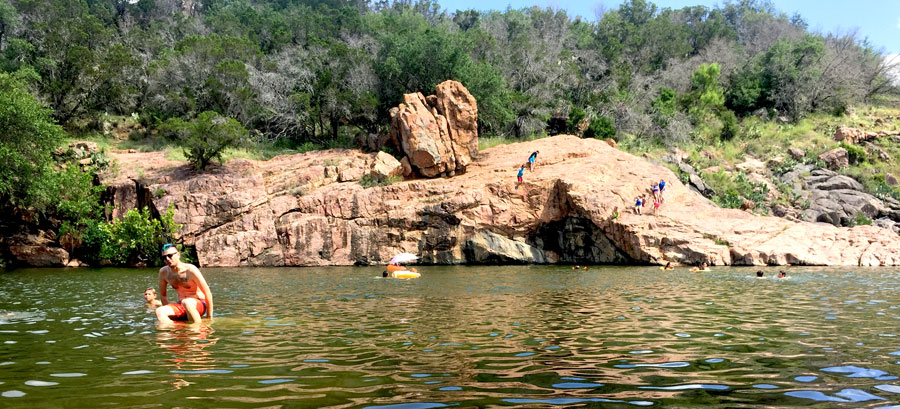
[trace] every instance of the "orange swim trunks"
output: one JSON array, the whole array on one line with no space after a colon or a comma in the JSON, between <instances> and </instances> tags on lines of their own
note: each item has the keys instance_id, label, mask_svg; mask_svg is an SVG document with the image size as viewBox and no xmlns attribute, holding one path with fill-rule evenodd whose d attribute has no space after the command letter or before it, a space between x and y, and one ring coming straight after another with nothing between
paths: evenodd
<instances>
[{"instance_id":1,"label":"orange swim trunks","mask_svg":"<svg viewBox=\"0 0 900 409\"><path fill-rule=\"evenodd\" d=\"M184 307L182 303L171 303L166 305L171 307L175 313L168 317L174 321L187 321L189 317L185 307ZM205 314L207 306L205 300L194 299L198 301L197 306L197 311L201 317Z\"/></svg>"}]
</instances>

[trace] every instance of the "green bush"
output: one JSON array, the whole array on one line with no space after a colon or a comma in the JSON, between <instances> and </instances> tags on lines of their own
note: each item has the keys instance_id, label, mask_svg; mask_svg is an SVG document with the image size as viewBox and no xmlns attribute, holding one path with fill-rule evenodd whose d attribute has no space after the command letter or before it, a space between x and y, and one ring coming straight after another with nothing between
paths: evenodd
<instances>
[{"instance_id":1,"label":"green bush","mask_svg":"<svg viewBox=\"0 0 900 409\"><path fill-rule=\"evenodd\" d=\"M158 219L153 218L149 210L145 208L140 210L132 209L125 213L122 219L110 223L103 221L90 221L85 229L82 238L83 244L79 251L81 259L90 263L94 264L106 261L116 265L134 265L138 263L143 263L149 265L158 265L160 261L159 256L159 250L162 244L173 242L176 234L182 226L174 222L174 207L170 206L165 213Z\"/></svg>"},{"instance_id":2,"label":"green bush","mask_svg":"<svg viewBox=\"0 0 900 409\"><path fill-rule=\"evenodd\" d=\"M401 178L397 176L393 176L385 178L370 173L362 176L359 180L359 184L365 188L368 188L380 186L387 186L397 182L401 180Z\"/></svg>"},{"instance_id":3,"label":"green bush","mask_svg":"<svg viewBox=\"0 0 900 409\"><path fill-rule=\"evenodd\" d=\"M577 107L577 106L572 108L566 121L566 132L572 134L576 134L579 126L586 116L586 112L581 107Z\"/></svg>"},{"instance_id":4,"label":"green bush","mask_svg":"<svg viewBox=\"0 0 900 409\"><path fill-rule=\"evenodd\" d=\"M843 148L847 150L849 163L852 165L857 165L862 163L866 161L867 157L866 151L862 148L857 146L848 144L842 141L839 145Z\"/></svg>"},{"instance_id":5,"label":"green bush","mask_svg":"<svg viewBox=\"0 0 900 409\"><path fill-rule=\"evenodd\" d=\"M855 214L854 218L849 220L846 227L851 227L861 225L872 225L873 221L864 214L860 212Z\"/></svg>"},{"instance_id":6,"label":"green bush","mask_svg":"<svg viewBox=\"0 0 900 409\"><path fill-rule=\"evenodd\" d=\"M604 116L600 116L592 121L584 133L584 138L610 139L608 138L616 139L616 132L612 120Z\"/></svg>"},{"instance_id":7,"label":"green bush","mask_svg":"<svg viewBox=\"0 0 900 409\"><path fill-rule=\"evenodd\" d=\"M719 114L719 117L722 123L722 128L720 136L721 140L730 140L740 132L740 127L736 115L731 111L726 109L722 109Z\"/></svg>"},{"instance_id":8,"label":"green bush","mask_svg":"<svg viewBox=\"0 0 900 409\"><path fill-rule=\"evenodd\" d=\"M767 186L763 183L751 182L744 173L740 172L735 175L726 174L723 170L716 173L703 175L704 181L714 190L715 194L711 199L717 204L722 207L729 208L739 208L743 203L742 197L750 200L754 202L758 208L765 203L768 190Z\"/></svg>"},{"instance_id":9,"label":"green bush","mask_svg":"<svg viewBox=\"0 0 900 409\"><path fill-rule=\"evenodd\" d=\"M187 122L177 118L170 119L160 126L160 133L168 138L177 139L184 150L185 157L199 170L203 170L214 160L221 160L225 149L242 146L247 140L248 132L238 121L233 118L222 116L213 111L205 111L197 116L194 120Z\"/></svg>"}]
</instances>

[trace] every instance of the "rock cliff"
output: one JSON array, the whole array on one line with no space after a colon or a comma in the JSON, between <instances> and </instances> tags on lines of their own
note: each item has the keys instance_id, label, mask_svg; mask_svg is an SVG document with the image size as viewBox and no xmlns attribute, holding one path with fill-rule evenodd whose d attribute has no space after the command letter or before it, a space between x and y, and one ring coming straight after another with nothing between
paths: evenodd
<instances>
[{"instance_id":1,"label":"rock cliff","mask_svg":"<svg viewBox=\"0 0 900 409\"><path fill-rule=\"evenodd\" d=\"M334 150L277 157L268 161L234 160L212 172L197 174L184 164L145 169L137 194L148 190L156 210L173 204L185 244L195 246L202 266L285 266L383 264L399 251L417 253L425 263L663 263L667 260L688 265L704 261L716 265L900 265L900 242L889 231L871 226L841 228L825 223L799 222L718 207L679 182L672 171L616 149L602 141L559 136L529 142L499 146L485 151L466 165L467 173L450 178L407 180L386 186L365 188L358 181L379 163L377 155L348 150ZM666 201L658 216L630 214L633 198L661 179L668 183ZM535 172L526 172L523 184L516 188L516 170L535 149L541 152ZM128 196L136 183L123 179L110 195L123 206L140 201ZM121 163L132 161L128 154L118 154ZM620 217L611 217L616 208Z\"/></svg>"}]
</instances>

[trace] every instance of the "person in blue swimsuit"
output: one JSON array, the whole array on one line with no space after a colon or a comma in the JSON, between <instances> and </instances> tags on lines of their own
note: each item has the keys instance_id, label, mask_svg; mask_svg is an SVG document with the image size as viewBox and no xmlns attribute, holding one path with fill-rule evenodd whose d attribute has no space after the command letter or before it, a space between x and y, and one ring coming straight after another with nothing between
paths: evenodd
<instances>
[{"instance_id":1,"label":"person in blue swimsuit","mask_svg":"<svg viewBox=\"0 0 900 409\"><path fill-rule=\"evenodd\" d=\"M636 197L635 200L635 205L634 210L635 214L640 215L642 214L642 200L640 197Z\"/></svg>"},{"instance_id":2,"label":"person in blue swimsuit","mask_svg":"<svg viewBox=\"0 0 900 409\"><path fill-rule=\"evenodd\" d=\"M666 184L665 180L660 180L659 185L658 183L659 191L659 201L660 203L664 202L664 195Z\"/></svg>"},{"instance_id":3,"label":"person in blue swimsuit","mask_svg":"<svg viewBox=\"0 0 900 409\"><path fill-rule=\"evenodd\" d=\"M528 160L529 170L533 172L534 171L534 167L537 155L539 154L539 151L535 151L531 153L531 154L528 158Z\"/></svg>"},{"instance_id":4,"label":"person in blue swimsuit","mask_svg":"<svg viewBox=\"0 0 900 409\"><path fill-rule=\"evenodd\" d=\"M517 183L515 187L516 190L523 181L524 170L525 168L523 164L519 169L518 171L517 178Z\"/></svg>"}]
</instances>

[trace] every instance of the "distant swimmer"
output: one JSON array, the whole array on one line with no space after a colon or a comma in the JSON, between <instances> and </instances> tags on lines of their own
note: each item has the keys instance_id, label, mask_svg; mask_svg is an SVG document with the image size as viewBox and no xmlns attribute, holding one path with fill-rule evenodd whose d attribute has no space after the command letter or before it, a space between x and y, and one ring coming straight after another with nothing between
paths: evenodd
<instances>
[{"instance_id":1,"label":"distant swimmer","mask_svg":"<svg viewBox=\"0 0 900 409\"><path fill-rule=\"evenodd\" d=\"M764 278L764 272L760 270L756 272L756 277L759 278Z\"/></svg>"},{"instance_id":2,"label":"distant swimmer","mask_svg":"<svg viewBox=\"0 0 900 409\"><path fill-rule=\"evenodd\" d=\"M146 307L149 309L155 309L158 307L162 306L162 302L157 299L157 293L155 289L151 288L147 288L144 293L144 297L146 302Z\"/></svg>"},{"instance_id":3,"label":"distant swimmer","mask_svg":"<svg viewBox=\"0 0 900 409\"><path fill-rule=\"evenodd\" d=\"M661 270L674 270L674 266L672 266L671 262L667 262L665 266L664 267L660 267Z\"/></svg>"},{"instance_id":4,"label":"distant swimmer","mask_svg":"<svg viewBox=\"0 0 900 409\"><path fill-rule=\"evenodd\" d=\"M779 279L783 278L787 278L786 272L782 271L779 271L778 277Z\"/></svg>"},{"instance_id":5,"label":"distant swimmer","mask_svg":"<svg viewBox=\"0 0 900 409\"><path fill-rule=\"evenodd\" d=\"M705 272L710 271L706 262L702 262L699 267L694 267L689 270L693 272L696 271L698 271Z\"/></svg>"},{"instance_id":6,"label":"distant swimmer","mask_svg":"<svg viewBox=\"0 0 900 409\"><path fill-rule=\"evenodd\" d=\"M191 264L181 262L179 252L173 244L167 244L162 247L161 254L166 265L159 270L159 293L163 305L155 310L160 325L170 325L175 321L189 321L195 323L199 323L204 315L211 319L213 315L213 296L205 279L197 267ZM167 286L172 285L179 297L179 303L168 303L167 294Z\"/></svg>"}]
</instances>

